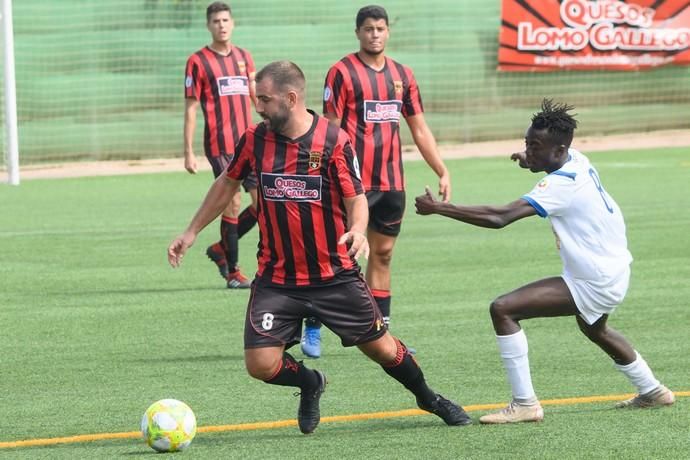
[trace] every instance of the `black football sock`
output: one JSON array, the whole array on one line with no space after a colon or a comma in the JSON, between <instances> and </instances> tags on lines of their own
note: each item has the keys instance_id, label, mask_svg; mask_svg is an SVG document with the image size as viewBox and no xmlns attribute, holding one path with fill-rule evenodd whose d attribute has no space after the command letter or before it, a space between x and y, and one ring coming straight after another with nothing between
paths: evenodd
<instances>
[{"instance_id":1,"label":"black football sock","mask_svg":"<svg viewBox=\"0 0 690 460\"><path fill-rule=\"evenodd\" d=\"M425 406L430 406L432 402L436 400L436 393L432 390L427 385L422 371L411 354L408 351L404 344L396 338L395 340L398 347L396 358L389 363L381 365L384 371L398 381L416 396L418 402Z\"/></svg>"},{"instance_id":2,"label":"black football sock","mask_svg":"<svg viewBox=\"0 0 690 460\"><path fill-rule=\"evenodd\" d=\"M251 205L245 208L240 214L238 218L238 226L237 230L238 238L242 238L248 231L252 229L257 222L256 211Z\"/></svg>"},{"instance_id":3,"label":"black football sock","mask_svg":"<svg viewBox=\"0 0 690 460\"><path fill-rule=\"evenodd\" d=\"M231 273L237 269L238 255L238 229L237 218L234 218L223 216L221 222L221 239L226 256L228 267Z\"/></svg>"},{"instance_id":4,"label":"black football sock","mask_svg":"<svg viewBox=\"0 0 690 460\"><path fill-rule=\"evenodd\" d=\"M309 317L305 319L304 323L306 327L315 328L321 328L322 324L320 320L318 318L314 317Z\"/></svg>"},{"instance_id":5,"label":"black football sock","mask_svg":"<svg viewBox=\"0 0 690 460\"><path fill-rule=\"evenodd\" d=\"M391 300L391 295L390 291L386 290L380 290L372 289L372 293L380 311L381 311L384 323L388 327L390 322Z\"/></svg>"},{"instance_id":6,"label":"black football sock","mask_svg":"<svg viewBox=\"0 0 690 460\"><path fill-rule=\"evenodd\" d=\"M275 385L298 387L302 389L314 388L319 385L319 381L316 372L305 367L302 362L298 362L288 353L284 352L280 365L275 374L264 382Z\"/></svg>"}]
</instances>

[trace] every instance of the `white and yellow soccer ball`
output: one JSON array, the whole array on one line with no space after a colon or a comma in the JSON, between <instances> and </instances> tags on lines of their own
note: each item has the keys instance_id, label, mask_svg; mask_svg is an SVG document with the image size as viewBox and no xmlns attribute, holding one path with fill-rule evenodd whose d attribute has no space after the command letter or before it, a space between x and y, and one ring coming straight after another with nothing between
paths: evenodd
<instances>
[{"instance_id":1,"label":"white and yellow soccer ball","mask_svg":"<svg viewBox=\"0 0 690 460\"><path fill-rule=\"evenodd\" d=\"M159 452L174 452L186 449L191 443L196 433L196 418L190 407L183 402L173 399L162 399L152 404L143 415L141 422L141 431L144 439L150 447Z\"/></svg>"}]
</instances>

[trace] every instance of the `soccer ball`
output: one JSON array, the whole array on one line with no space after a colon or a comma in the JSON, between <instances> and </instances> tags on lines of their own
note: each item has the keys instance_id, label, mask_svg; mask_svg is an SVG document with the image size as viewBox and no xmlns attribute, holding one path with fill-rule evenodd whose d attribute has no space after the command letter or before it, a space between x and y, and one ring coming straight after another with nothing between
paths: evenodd
<instances>
[{"instance_id":1,"label":"soccer ball","mask_svg":"<svg viewBox=\"0 0 690 460\"><path fill-rule=\"evenodd\" d=\"M173 399L163 399L152 404L143 415L141 422L141 431L144 439L150 447L159 452L173 452L186 449L190 444L196 433L196 418L190 407L183 402Z\"/></svg>"}]
</instances>

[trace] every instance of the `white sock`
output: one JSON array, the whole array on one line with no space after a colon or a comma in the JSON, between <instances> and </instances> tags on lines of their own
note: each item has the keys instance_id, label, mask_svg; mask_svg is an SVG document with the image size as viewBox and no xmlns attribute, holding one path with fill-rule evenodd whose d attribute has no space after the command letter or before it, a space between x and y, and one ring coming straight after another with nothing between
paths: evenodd
<instances>
[{"instance_id":1,"label":"white sock","mask_svg":"<svg viewBox=\"0 0 690 460\"><path fill-rule=\"evenodd\" d=\"M639 394L645 394L653 390L661 384L654 376L646 361L635 350L636 360L627 365L619 365L614 363L615 367L622 372L637 389Z\"/></svg>"},{"instance_id":2,"label":"white sock","mask_svg":"<svg viewBox=\"0 0 690 460\"><path fill-rule=\"evenodd\" d=\"M529 404L537 401L537 399L532 384L529 365L528 354L528 345L526 337L522 329L513 335L501 336L496 336L499 349L502 360L507 373L507 377L512 389L513 398L516 402Z\"/></svg>"}]
</instances>

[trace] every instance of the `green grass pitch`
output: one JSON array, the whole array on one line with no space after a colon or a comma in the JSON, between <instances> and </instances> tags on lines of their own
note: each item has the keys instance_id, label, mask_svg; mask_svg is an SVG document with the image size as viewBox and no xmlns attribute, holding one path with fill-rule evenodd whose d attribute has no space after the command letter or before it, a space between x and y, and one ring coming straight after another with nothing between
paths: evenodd
<instances>
[{"instance_id":1,"label":"green grass pitch","mask_svg":"<svg viewBox=\"0 0 690 460\"><path fill-rule=\"evenodd\" d=\"M170 269L165 259L167 243L185 226L211 182L210 173L195 177L183 173L27 181L19 187L0 187L0 351L0 442L137 430L140 417L151 402L167 397L183 400L194 409L200 427L294 419L298 401L292 389L267 386L246 376L242 358L242 331L247 293L227 290L203 251L218 235L215 223L202 233L179 270ZM465 405L506 402L510 396L487 311L494 297L532 280L560 273L560 262L548 223L535 216L500 231L481 229L436 216L421 217L414 214L413 198L427 184L435 186L433 174L422 162L407 163L408 209L394 259L392 331L418 350L418 358L433 389ZM296 427L198 434L185 457L259 459L378 458L678 458L687 448L690 400L681 396L673 408L645 411L615 411L610 402L547 406L545 423L514 426L449 428L432 415L322 424L313 436L302 436ZM625 213L630 249L635 259L629 296L609 321L632 341L665 384L676 391L690 391L687 356L690 245L688 241L690 153L686 148L654 151L629 151L590 155L606 187ZM534 384L541 399L629 393L633 390L607 357L579 332L573 318L526 320ZM412 396L354 349L342 349L333 334L325 333L323 358L307 363L326 372L331 382L322 400L322 417L415 408ZM455 202L503 204L530 190L540 176L519 169L506 158L450 160ZM105 458L155 455L141 440L126 439L0 449L1 458ZM255 270L255 230L241 240L241 263L246 273Z\"/></svg>"}]
</instances>

